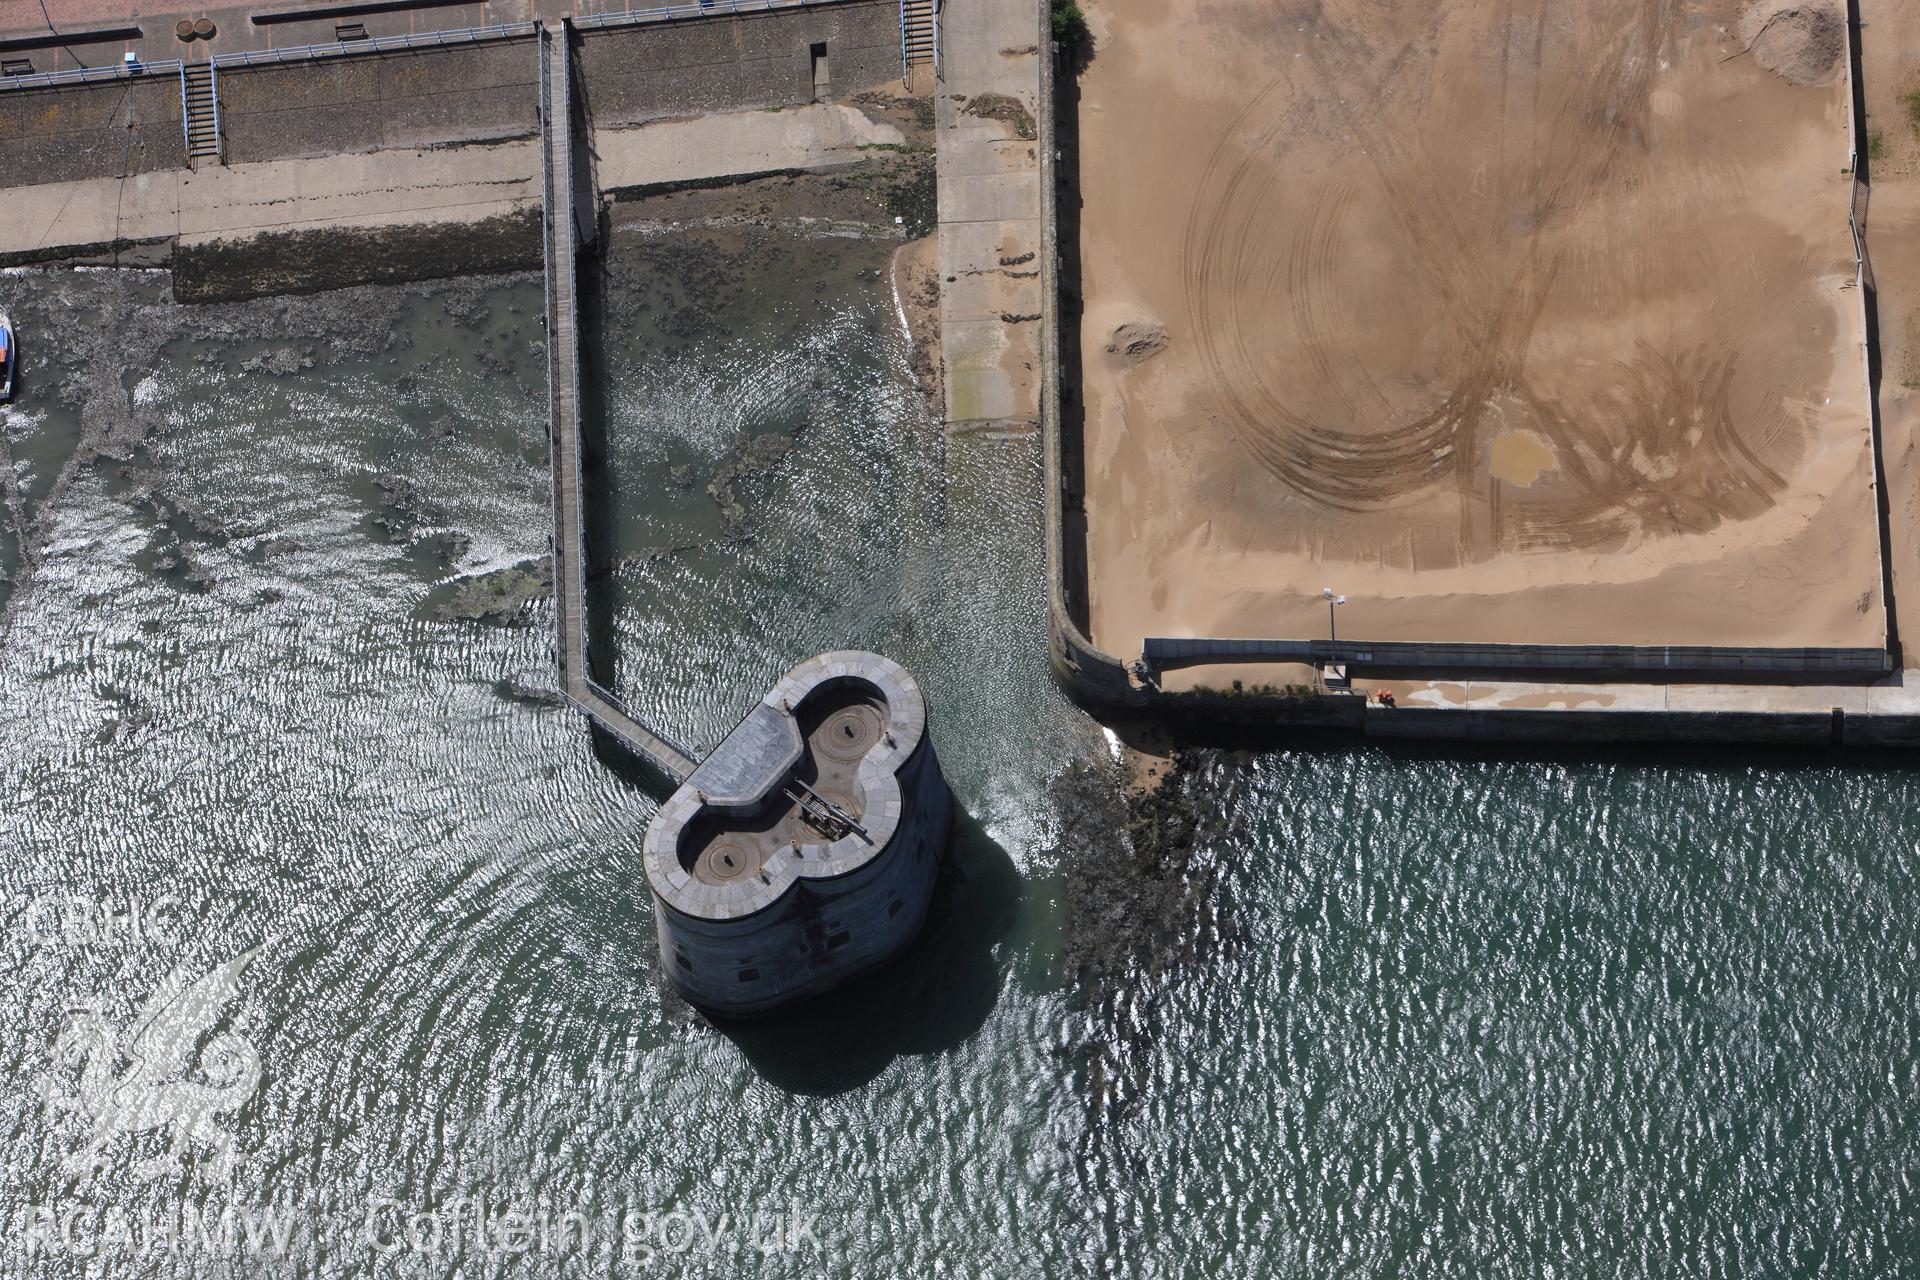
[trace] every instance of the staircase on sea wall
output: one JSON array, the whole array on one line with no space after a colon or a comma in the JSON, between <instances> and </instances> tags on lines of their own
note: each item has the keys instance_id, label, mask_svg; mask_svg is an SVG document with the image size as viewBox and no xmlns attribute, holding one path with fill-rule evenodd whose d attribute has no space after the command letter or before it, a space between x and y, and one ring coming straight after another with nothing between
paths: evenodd
<instances>
[{"instance_id":1,"label":"staircase on sea wall","mask_svg":"<svg viewBox=\"0 0 1920 1280\"><path fill-rule=\"evenodd\" d=\"M902 0L901 11L903 78L910 82L915 67L929 66L937 79L939 70L938 0Z\"/></svg>"},{"instance_id":2,"label":"staircase on sea wall","mask_svg":"<svg viewBox=\"0 0 1920 1280\"><path fill-rule=\"evenodd\" d=\"M182 93L189 164L196 166L203 159L220 163L221 143L215 70L211 61L186 64L182 69Z\"/></svg>"}]
</instances>

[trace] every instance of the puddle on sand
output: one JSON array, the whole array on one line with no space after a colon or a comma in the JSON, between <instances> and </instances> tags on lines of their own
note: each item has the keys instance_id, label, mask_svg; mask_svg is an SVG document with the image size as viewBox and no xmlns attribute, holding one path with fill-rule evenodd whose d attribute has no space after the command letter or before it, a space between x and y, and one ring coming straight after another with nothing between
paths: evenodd
<instances>
[{"instance_id":1,"label":"puddle on sand","mask_svg":"<svg viewBox=\"0 0 1920 1280\"><path fill-rule=\"evenodd\" d=\"M1557 459L1545 443L1531 433L1516 431L1496 437L1491 443L1491 471L1496 478L1521 487L1528 487L1541 475L1553 469Z\"/></svg>"}]
</instances>

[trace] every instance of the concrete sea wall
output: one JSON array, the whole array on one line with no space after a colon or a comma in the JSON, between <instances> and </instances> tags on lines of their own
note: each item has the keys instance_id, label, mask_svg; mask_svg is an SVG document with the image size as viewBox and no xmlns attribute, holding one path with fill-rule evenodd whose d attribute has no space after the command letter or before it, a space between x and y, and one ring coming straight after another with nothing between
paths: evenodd
<instances>
[{"instance_id":1,"label":"concrete sea wall","mask_svg":"<svg viewBox=\"0 0 1920 1280\"><path fill-rule=\"evenodd\" d=\"M244 238L184 241L174 248L171 259L176 300L195 304L318 291L368 283L392 283L533 269L542 259L541 216L536 206L517 213L477 221L402 223L375 228L326 227L294 232L270 231Z\"/></svg>"},{"instance_id":2,"label":"concrete sea wall","mask_svg":"<svg viewBox=\"0 0 1920 1280\"><path fill-rule=\"evenodd\" d=\"M1058 107L1062 87L1058 81L1058 57L1051 38L1048 5L1036 4L1036 34L1043 53L1037 123L1041 142L1042 232L1042 412L1050 661L1065 690L1096 712L1129 712L1146 702L1146 693L1132 689L1122 663L1093 646L1078 619L1084 617L1085 584L1081 558L1069 554L1075 539L1084 540L1084 516L1079 507L1077 484L1080 424L1063 416L1061 378L1063 328L1059 238Z\"/></svg>"},{"instance_id":3,"label":"concrete sea wall","mask_svg":"<svg viewBox=\"0 0 1920 1280\"><path fill-rule=\"evenodd\" d=\"M476 44L223 69L219 72L219 95L226 161L231 164L372 150L531 137L538 132L536 49L531 37Z\"/></svg>"},{"instance_id":4,"label":"concrete sea wall","mask_svg":"<svg viewBox=\"0 0 1920 1280\"><path fill-rule=\"evenodd\" d=\"M1144 656L1157 669L1211 663L1273 662L1311 665L1330 662L1350 663L1374 671L1463 673L1473 671L1575 673L1585 677L1711 677L1798 676L1808 681L1858 681L1882 677L1892 670L1892 661L1884 648L1767 648L1728 646L1667 646L1444 643L1148 637L1143 644Z\"/></svg>"},{"instance_id":5,"label":"concrete sea wall","mask_svg":"<svg viewBox=\"0 0 1920 1280\"><path fill-rule=\"evenodd\" d=\"M52 260L127 261L174 266L177 297L205 301L538 266L539 52L531 35L476 42L219 67L217 75L225 165L187 171L178 74L0 91L0 185L26 189L12 206L21 216L0 238L0 265ZM848 0L804 8L593 28L576 35L581 84L601 129L720 110L797 105L898 81L900 66L897 0ZM823 46L830 83L816 89L816 46Z\"/></svg>"},{"instance_id":6,"label":"concrete sea wall","mask_svg":"<svg viewBox=\"0 0 1920 1280\"><path fill-rule=\"evenodd\" d=\"M538 132L536 53L531 35L477 43L219 67L218 90L224 157L229 164L532 137ZM824 46L826 93L839 98L900 79L901 69L898 0L846 0L845 4L580 30L579 58L586 107L597 129L714 111L803 104L816 99L814 47ZM130 175L186 165L178 74L163 74L131 80L0 91L0 182L17 186Z\"/></svg>"},{"instance_id":7,"label":"concrete sea wall","mask_svg":"<svg viewBox=\"0 0 1920 1280\"><path fill-rule=\"evenodd\" d=\"M1326 731L1383 740L1455 740L1539 744L1576 743L1674 744L1689 743L1796 747L1905 748L1920 746L1920 714L1848 712L1840 708L1816 711L1743 711L1381 707L1356 696L1326 695L1295 698L1218 692L1186 692L1157 696L1139 717L1198 727L1231 727L1257 731Z\"/></svg>"},{"instance_id":8,"label":"concrete sea wall","mask_svg":"<svg viewBox=\"0 0 1920 1280\"><path fill-rule=\"evenodd\" d=\"M186 161L179 77L173 73L122 81L43 88L11 89L0 93L0 181L11 187L103 177L118 177L184 167Z\"/></svg>"},{"instance_id":9,"label":"concrete sea wall","mask_svg":"<svg viewBox=\"0 0 1920 1280\"><path fill-rule=\"evenodd\" d=\"M827 7L721 16L672 23L580 30L579 63L586 107L595 128L615 128L661 118L724 110L804 104L815 99L813 46L824 45L831 96L839 97L901 79L898 0L850 0Z\"/></svg>"}]
</instances>

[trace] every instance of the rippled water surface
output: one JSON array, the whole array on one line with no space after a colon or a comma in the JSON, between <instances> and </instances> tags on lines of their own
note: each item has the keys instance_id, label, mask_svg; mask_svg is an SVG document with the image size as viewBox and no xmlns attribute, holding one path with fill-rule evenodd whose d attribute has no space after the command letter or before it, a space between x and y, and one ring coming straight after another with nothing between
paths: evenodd
<instances>
[{"instance_id":1,"label":"rippled water surface","mask_svg":"<svg viewBox=\"0 0 1920 1280\"><path fill-rule=\"evenodd\" d=\"M787 666L825 647L870 646L907 662L929 689L937 745L964 815L928 933L904 961L792 1017L719 1031L662 991L639 857L652 780L596 746L576 715L513 692L550 658L545 600L508 626L440 619L435 608L461 582L547 551L544 365L532 279L383 289L178 311L140 274L0 275L39 367L1 418L16 510L42 534L1 548L14 579L0 672L2 1274L201 1275L1901 1275L1916 1268L1920 1010L1919 788L1901 760L1666 753L1530 757L1332 747L1206 754L1133 822L1103 773L1110 746L1045 674L1038 439L941 433L913 390L881 241L762 232L626 230L597 291L599 642L621 692L694 747L709 747ZM217 1238L221 1215L287 1226L285 1252ZM766 436L768 467L729 467Z\"/></svg>"}]
</instances>

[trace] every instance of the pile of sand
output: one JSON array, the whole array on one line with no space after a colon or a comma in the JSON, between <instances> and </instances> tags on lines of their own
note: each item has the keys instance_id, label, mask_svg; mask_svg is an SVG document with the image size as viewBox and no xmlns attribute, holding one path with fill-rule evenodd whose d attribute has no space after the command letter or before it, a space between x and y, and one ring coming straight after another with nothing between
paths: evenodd
<instances>
[{"instance_id":1,"label":"pile of sand","mask_svg":"<svg viewBox=\"0 0 1920 1280\"><path fill-rule=\"evenodd\" d=\"M1833 0L1805 4L1797 0L1759 0L1747 8L1741 19L1741 40L1762 67L1798 85L1820 86L1836 84L1844 77L1847 35L1845 15L1841 5Z\"/></svg>"}]
</instances>

